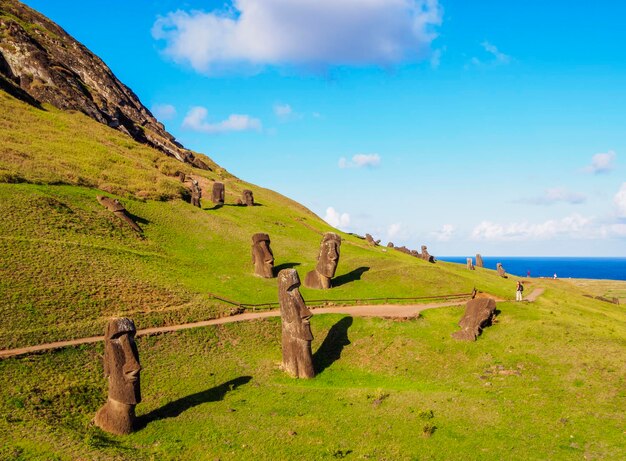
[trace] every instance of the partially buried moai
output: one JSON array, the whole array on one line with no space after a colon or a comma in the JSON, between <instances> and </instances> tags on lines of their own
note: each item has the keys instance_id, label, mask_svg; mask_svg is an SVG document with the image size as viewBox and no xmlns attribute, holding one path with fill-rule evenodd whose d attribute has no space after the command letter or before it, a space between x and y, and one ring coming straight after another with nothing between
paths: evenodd
<instances>
[{"instance_id":1,"label":"partially buried moai","mask_svg":"<svg viewBox=\"0 0 626 461\"><path fill-rule=\"evenodd\" d=\"M501 263L497 263L497 274L504 278L508 278L506 274L506 272Z\"/></svg>"},{"instance_id":2,"label":"partially buried moai","mask_svg":"<svg viewBox=\"0 0 626 461\"><path fill-rule=\"evenodd\" d=\"M475 270L472 258L467 258L467 269L471 270Z\"/></svg>"},{"instance_id":3,"label":"partially buried moai","mask_svg":"<svg viewBox=\"0 0 626 461\"><path fill-rule=\"evenodd\" d=\"M281 314L282 336L282 367L289 374L298 378L311 378L315 375L312 356L311 343L313 337L310 326L310 320L312 314L306 305L299 291L300 281L297 271L293 269L284 269L278 273L278 292Z\"/></svg>"},{"instance_id":4,"label":"partially buried moai","mask_svg":"<svg viewBox=\"0 0 626 461\"><path fill-rule=\"evenodd\" d=\"M216 204L223 205L225 201L225 188L223 183L219 182L214 182L212 190L212 202Z\"/></svg>"},{"instance_id":5,"label":"partially buried moai","mask_svg":"<svg viewBox=\"0 0 626 461\"><path fill-rule=\"evenodd\" d=\"M100 204L105 207L110 211L116 216L126 222L132 229L141 234L143 231L132 218L127 211L123 205L117 199L113 199L109 197L105 196L97 195L97 199Z\"/></svg>"},{"instance_id":6,"label":"partially buried moai","mask_svg":"<svg viewBox=\"0 0 626 461\"><path fill-rule=\"evenodd\" d=\"M198 181L194 179L191 179L191 203L192 205L197 207L201 207L201 203L200 200L202 196L202 192L200 187Z\"/></svg>"},{"instance_id":7,"label":"partially buried moai","mask_svg":"<svg viewBox=\"0 0 626 461\"><path fill-rule=\"evenodd\" d=\"M482 258L481 254L476 254L476 267L480 267L480 268L484 267L483 259Z\"/></svg>"},{"instance_id":8,"label":"partially buried moai","mask_svg":"<svg viewBox=\"0 0 626 461\"><path fill-rule=\"evenodd\" d=\"M264 233L257 233L252 236L252 261L254 265L255 275L266 278L272 278L273 276L274 260L273 253L270 247L270 238L268 234Z\"/></svg>"},{"instance_id":9,"label":"partially buried moai","mask_svg":"<svg viewBox=\"0 0 626 461\"><path fill-rule=\"evenodd\" d=\"M254 198L253 193L251 190L245 189L242 193L242 198L241 200L243 205L248 206L254 206Z\"/></svg>"},{"instance_id":10,"label":"partially buried moai","mask_svg":"<svg viewBox=\"0 0 626 461\"><path fill-rule=\"evenodd\" d=\"M141 402L140 383L140 367L138 352L134 339L136 331L133 321L127 318L114 318L108 322L105 332L104 373L108 380L108 398L104 406L99 409L94 418L94 424L107 432L120 435L132 433L135 419L135 405Z\"/></svg>"},{"instance_id":11,"label":"partially buried moai","mask_svg":"<svg viewBox=\"0 0 626 461\"><path fill-rule=\"evenodd\" d=\"M422 259L432 263L436 262L434 256L430 255L428 251L427 250L427 246L423 245L421 247L421 257Z\"/></svg>"},{"instance_id":12,"label":"partially buried moai","mask_svg":"<svg viewBox=\"0 0 626 461\"><path fill-rule=\"evenodd\" d=\"M327 289L331 287L331 280L335 273L338 264L340 252L341 237L335 233L328 232L324 234L320 247L316 269L306 274L304 285L309 288L322 289Z\"/></svg>"},{"instance_id":13,"label":"partially buried moai","mask_svg":"<svg viewBox=\"0 0 626 461\"><path fill-rule=\"evenodd\" d=\"M475 298L467 302L465 312L458 324L462 329L452 334L455 339L469 341L474 341L481 333L484 327L491 325L496 313L496 303L493 299L487 298Z\"/></svg>"}]
</instances>

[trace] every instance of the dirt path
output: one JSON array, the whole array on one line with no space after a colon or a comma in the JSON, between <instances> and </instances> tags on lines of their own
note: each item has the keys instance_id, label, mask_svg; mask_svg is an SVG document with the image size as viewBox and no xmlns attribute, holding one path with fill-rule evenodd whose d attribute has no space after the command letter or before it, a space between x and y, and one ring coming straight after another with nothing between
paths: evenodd
<instances>
[{"instance_id":1,"label":"dirt path","mask_svg":"<svg viewBox=\"0 0 626 461\"><path fill-rule=\"evenodd\" d=\"M311 309L314 315L336 313L362 317L405 318L417 316L420 312L428 309L461 305L467 301L456 301L411 305L367 305L315 308ZM242 313L232 316L185 324L151 328L138 330L136 336L145 336L201 327L280 316L280 310L271 310L272 311ZM0 350L0 358L5 358L37 352L103 341L103 336L90 337L44 344L13 349Z\"/></svg>"},{"instance_id":2,"label":"dirt path","mask_svg":"<svg viewBox=\"0 0 626 461\"><path fill-rule=\"evenodd\" d=\"M524 300L526 301L533 302L540 296L544 293L545 289L543 288L535 288Z\"/></svg>"}]
</instances>

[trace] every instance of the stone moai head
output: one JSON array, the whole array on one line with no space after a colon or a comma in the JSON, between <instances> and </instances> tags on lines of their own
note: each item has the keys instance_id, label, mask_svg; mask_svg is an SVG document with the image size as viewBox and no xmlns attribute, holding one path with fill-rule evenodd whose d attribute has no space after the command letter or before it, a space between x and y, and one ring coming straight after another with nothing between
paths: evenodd
<instances>
[{"instance_id":1,"label":"stone moai head","mask_svg":"<svg viewBox=\"0 0 626 461\"><path fill-rule=\"evenodd\" d=\"M134 339L136 331L133 321L127 318L117 318L109 321L105 333L104 373L109 379L109 387L108 394L110 399L126 404L133 405L141 402L140 387L140 367L138 352Z\"/></svg>"},{"instance_id":2,"label":"stone moai head","mask_svg":"<svg viewBox=\"0 0 626 461\"><path fill-rule=\"evenodd\" d=\"M242 193L242 203L247 206L254 206L254 200L253 193L251 190L245 189Z\"/></svg>"},{"instance_id":3,"label":"stone moai head","mask_svg":"<svg viewBox=\"0 0 626 461\"><path fill-rule=\"evenodd\" d=\"M502 263L497 263L497 268L496 266L497 272L501 277L505 277L506 279L506 272L502 265Z\"/></svg>"},{"instance_id":4,"label":"stone moai head","mask_svg":"<svg viewBox=\"0 0 626 461\"><path fill-rule=\"evenodd\" d=\"M104 431L120 435L132 432L135 418L135 405L141 402L140 383L140 366L138 353L134 338L136 331L133 321L127 318L115 318L110 320L106 327L105 335L104 370L109 382L107 403L99 409L94 418L94 424Z\"/></svg>"},{"instance_id":5,"label":"stone moai head","mask_svg":"<svg viewBox=\"0 0 626 461\"><path fill-rule=\"evenodd\" d=\"M332 278L335 274L339 259L340 253L341 237L335 233L329 232L324 234L321 244L316 268L317 272L328 278Z\"/></svg>"},{"instance_id":6,"label":"stone moai head","mask_svg":"<svg viewBox=\"0 0 626 461\"><path fill-rule=\"evenodd\" d=\"M268 234L262 233L257 233L252 236L252 258L256 275L266 278L272 278L273 274L274 260L273 253L270 247L270 238Z\"/></svg>"},{"instance_id":7,"label":"stone moai head","mask_svg":"<svg viewBox=\"0 0 626 461\"><path fill-rule=\"evenodd\" d=\"M484 265L482 257L480 254L476 254L476 266L481 268L485 266Z\"/></svg>"},{"instance_id":8,"label":"stone moai head","mask_svg":"<svg viewBox=\"0 0 626 461\"><path fill-rule=\"evenodd\" d=\"M212 190L212 199L213 203L218 204L224 204L225 200L225 188L223 183L219 182L214 182Z\"/></svg>"},{"instance_id":9,"label":"stone moai head","mask_svg":"<svg viewBox=\"0 0 626 461\"><path fill-rule=\"evenodd\" d=\"M281 312L283 367L287 373L299 378L310 378L314 376L314 371L312 358L311 343L313 337L310 326L311 311L307 307L299 291L300 281L297 271L293 269L283 269L278 275L278 294Z\"/></svg>"},{"instance_id":10,"label":"stone moai head","mask_svg":"<svg viewBox=\"0 0 626 461\"><path fill-rule=\"evenodd\" d=\"M470 270L474 270L473 258L468 258L466 259L467 263L467 268Z\"/></svg>"}]
</instances>

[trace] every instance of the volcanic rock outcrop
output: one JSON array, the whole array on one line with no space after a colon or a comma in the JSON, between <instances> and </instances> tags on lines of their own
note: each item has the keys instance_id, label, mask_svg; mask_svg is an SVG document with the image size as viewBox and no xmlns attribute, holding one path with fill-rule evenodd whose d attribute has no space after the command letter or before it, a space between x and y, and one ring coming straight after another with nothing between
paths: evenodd
<instances>
[{"instance_id":1,"label":"volcanic rock outcrop","mask_svg":"<svg viewBox=\"0 0 626 461\"><path fill-rule=\"evenodd\" d=\"M137 141L155 148L176 159L202 169L211 169L208 164L176 141L130 89L118 80L104 62L49 19L16 0L1 0L0 5L0 87L14 96L38 107L43 103L48 103L60 109L79 111L101 123L125 133Z\"/></svg>"},{"instance_id":2,"label":"volcanic rock outcrop","mask_svg":"<svg viewBox=\"0 0 626 461\"><path fill-rule=\"evenodd\" d=\"M496 306L496 302L490 298L475 298L468 301L464 315L458 324L462 329L452 334L455 339L469 341L474 341L481 332L484 327L491 325L492 321L495 316Z\"/></svg>"}]
</instances>

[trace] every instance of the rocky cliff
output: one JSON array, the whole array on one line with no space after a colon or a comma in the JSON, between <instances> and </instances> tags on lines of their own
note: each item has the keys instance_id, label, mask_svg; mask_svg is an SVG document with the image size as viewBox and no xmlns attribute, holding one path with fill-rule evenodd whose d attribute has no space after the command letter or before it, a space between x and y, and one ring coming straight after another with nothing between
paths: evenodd
<instances>
[{"instance_id":1,"label":"rocky cliff","mask_svg":"<svg viewBox=\"0 0 626 461\"><path fill-rule=\"evenodd\" d=\"M151 146L181 161L203 169L211 169L207 164L176 141L130 89L119 81L103 61L50 20L16 0L0 0L0 88L29 103L38 106L42 103L48 103L60 109L79 111L102 123L127 134L137 141Z\"/></svg>"}]
</instances>

